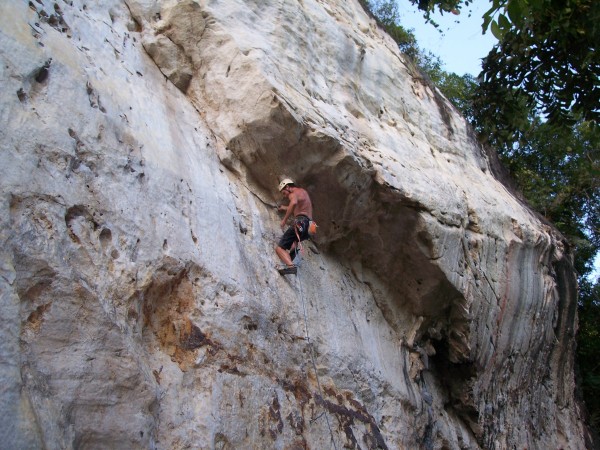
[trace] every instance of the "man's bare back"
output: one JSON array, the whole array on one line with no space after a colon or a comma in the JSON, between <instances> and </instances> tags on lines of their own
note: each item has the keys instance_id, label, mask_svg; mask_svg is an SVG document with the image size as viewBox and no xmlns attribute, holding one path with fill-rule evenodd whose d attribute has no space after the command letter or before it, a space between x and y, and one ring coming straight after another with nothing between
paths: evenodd
<instances>
[{"instance_id":1,"label":"man's bare back","mask_svg":"<svg viewBox=\"0 0 600 450\"><path fill-rule=\"evenodd\" d=\"M304 189L300 188L294 187L290 196L290 202L293 195L296 199L296 203L293 212L293 216L304 215L308 217L308 218L312 218L312 203L308 194Z\"/></svg>"},{"instance_id":2,"label":"man's bare back","mask_svg":"<svg viewBox=\"0 0 600 450\"><path fill-rule=\"evenodd\" d=\"M287 186L282 191L283 195L289 200L288 206L282 205L279 209L286 212L280 224L282 230L286 225L288 218L303 215L311 219L312 219L312 203L308 194L304 189L293 186Z\"/></svg>"}]
</instances>

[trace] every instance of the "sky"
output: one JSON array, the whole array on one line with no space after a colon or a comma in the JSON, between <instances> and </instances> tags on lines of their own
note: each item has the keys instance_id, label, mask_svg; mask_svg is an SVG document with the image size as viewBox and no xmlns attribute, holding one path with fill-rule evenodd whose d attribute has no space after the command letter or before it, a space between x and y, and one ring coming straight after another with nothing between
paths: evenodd
<instances>
[{"instance_id":1,"label":"sky","mask_svg":"<svg viewBox=\"0 0 600 450\"><path fill-rule=\"evenodd\" d=\"M491 8L491 2L487 0L475 0L470 6L462 8L460 16L449 13L443 15L436 13L432 17L441 26L437 28L430 24L426 24L421 11L407 0L398 0L398 6L401 26L413 30L420 48L430 51L441 59L444 65L444 70L461 75L468 73L474 76L478 75L481 69L481 58L485 57L497 41L489 30L483 36L481 27L483 14Z\"/></svg>"}]
</instances>

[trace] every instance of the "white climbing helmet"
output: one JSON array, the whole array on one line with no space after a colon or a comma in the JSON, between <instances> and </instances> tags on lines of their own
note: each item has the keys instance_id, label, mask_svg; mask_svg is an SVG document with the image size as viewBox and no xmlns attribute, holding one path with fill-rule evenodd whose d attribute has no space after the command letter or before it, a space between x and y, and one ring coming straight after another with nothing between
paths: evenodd
<instances>
[{"instance_id":1,"label":"white climbing helmet","mask_svg":"<svg viewBox=\"0 0 600 450\"><path fill-rule=\"evenodd\" d=\"M281 191L288 185L290 184L294 184L293 180L289 179L290 178L286 178L282 180L279 185L278 190Z\"/></svg>"}]
</instances>

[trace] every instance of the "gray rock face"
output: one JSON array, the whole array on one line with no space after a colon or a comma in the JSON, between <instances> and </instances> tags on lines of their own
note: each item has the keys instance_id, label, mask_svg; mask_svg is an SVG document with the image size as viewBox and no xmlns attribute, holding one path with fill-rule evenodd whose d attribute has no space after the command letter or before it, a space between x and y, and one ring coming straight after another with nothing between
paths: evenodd
<instances>
[{"instance_id":1,"label":"gray rock face","mask_svg":"<svg viewBox=\"0 0 600 450\"><path fill-rule=\"evenodd\" d=\"M573 359L577 289L569 247L552 227L543 223L497 179L494 157L479 146L458 113L411 65L354 0L186 0L18 1L0 3L0 143L0 266L2 447L11 448L154 448L158 449L325 448L585 448L587 436L574 395ZM306 244L298 277L279 277L273 247L279 235L276 186L282 174L293 178L312 194L319 231L316 241Z\"/></svg>"}]
</instances>

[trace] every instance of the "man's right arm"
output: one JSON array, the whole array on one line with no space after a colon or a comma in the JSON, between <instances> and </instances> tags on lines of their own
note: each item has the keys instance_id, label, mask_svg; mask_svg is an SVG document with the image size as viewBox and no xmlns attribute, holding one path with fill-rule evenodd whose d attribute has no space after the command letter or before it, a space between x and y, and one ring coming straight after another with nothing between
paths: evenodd
<instances>
[{"instance_id":1,"label":"man's right arm","mask_svg":"<svg viewBox=\"0 0 600 450\"><path fill-rule=\"evenodd\" d=\"M288 218L292 215L297 204L297 199L295 194L291 193L289 196L289 201L290 201L286 209L285 215L281 222L281 227L283 228L287 222Z\"/></svg>"}]
</instances>

